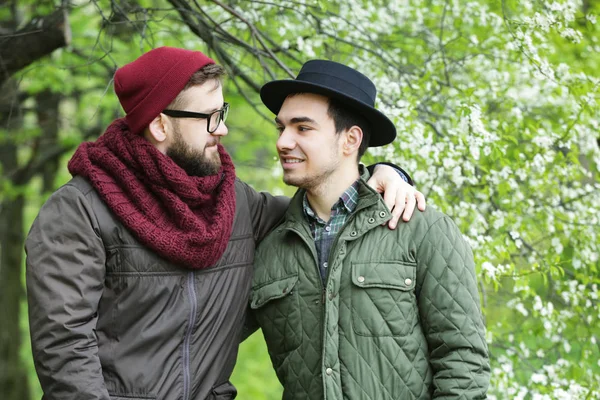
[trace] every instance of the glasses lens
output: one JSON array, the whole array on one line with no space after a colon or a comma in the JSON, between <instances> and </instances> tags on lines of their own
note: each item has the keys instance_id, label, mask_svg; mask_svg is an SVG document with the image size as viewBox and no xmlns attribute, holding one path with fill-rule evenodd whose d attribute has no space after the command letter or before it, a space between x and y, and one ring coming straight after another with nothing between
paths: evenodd
<instances>
[{"instance_id":1,"label":"glasses lens","mask_svg":"<svg viewBox=\"0 0 600 400\"><path fill-rule=\"evenodd\" d=\"M229 111L229 103L225 103L223 108L223 112L222 119L224 123L227 119Z\"/></svg>"},{"instance_id":2,"label":"glasses lens","mask_svg":"<svg viewBox=\"0 0 600 400\"><path fill-rule=\"evenodd\" d=\"M217 130L218 127L221 121L221 111L219 110L214 112L210 115L210 116L208 120L208 129L209 133L212 133Z\"/></svg>"},{"instance_id":3,"label":"glasses lens","mask_svg":"<svg viewBox=\"0 0 600 400\"><path fill-rule=\"evenodd\" d=\"M208 120L208 133L214 133L217 129L221 121L225 122L227 118L229 110L229 104L225 103L222 109L216 111L211 114Z\"/></svg>"}]
</instances>

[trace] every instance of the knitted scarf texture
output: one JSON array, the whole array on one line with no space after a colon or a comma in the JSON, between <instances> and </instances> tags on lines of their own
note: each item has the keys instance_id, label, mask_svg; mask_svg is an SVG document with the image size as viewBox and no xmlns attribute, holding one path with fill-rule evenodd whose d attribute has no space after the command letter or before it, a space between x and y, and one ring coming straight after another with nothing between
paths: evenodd
<instances>
[{"instance_id":1,"label":"knitted scarf texture","mask_svg":"<svg viewBox=\"0 0 600 400\"><path fill-rule=\"evenodd\" d=\"M225 251L232 231L235 209L235 170L230 157L219 143L218 148L222 165L217 175L198 177L190 176L169 157L163 154L144 138L130 132L124 120L118 119L112 123L98 140L81 144L68 164L68 169L73 176L80 175L88 180L120 221L127 228L146 246L167 260L192 269L203 269L216 264Z\"/></svg>"}]
</instances>

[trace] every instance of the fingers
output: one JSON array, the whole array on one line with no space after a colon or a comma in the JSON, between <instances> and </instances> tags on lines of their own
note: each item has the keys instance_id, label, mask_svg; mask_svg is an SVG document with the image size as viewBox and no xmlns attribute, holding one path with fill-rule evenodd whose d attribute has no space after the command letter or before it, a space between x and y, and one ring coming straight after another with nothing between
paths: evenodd
<instances>
[{"instance_id":1,"label":"fingers","mask_svg":"<svg viewBox=\"0 0 600 400\"><path fill-rule=\"evenodd\" d=\"M408 222L411 218L415 209L415 207L417 202L416 197L416 193L411 193L407 196L406 200L406 204L402 216L403 221Z\"/></svg>"},{"instance_id":2,"label":"fingers","mask_svg":"<svg viewBox=\"0 0 600 400\"><path fill-rule=\"evenodd\" d=\"M385 192L383 187L377 179L372 176L367 180L367 185L368 185L379 193Z\"/></svg>"},{"instance_id":3,"label":"fingers","mask_svg":"<svg viewBox=\"0 0 600 400\"><path fill-rule=\"evenodd\" d=\"M401 186L397 191L393 208L391 208L391 213L392 217L388 222L388 227L391 229L395 229L401 217L404 222L408 222L412 217L416 207L421 211L425 211L426 207L426 203L425 196L420 191L414 190L405 191Z\"/></svg>"},{"instance_id":4,"label":"fingers","mask_svg":"<svg viewBox=\"0 0 600 400\"><path fill-rule=\"evenodd\" d=\"M397 196L398 196L398 192L402 190L397 183L392 182L388 184L383 194L383 199L385 203L389 210L393 210L395 206L397 206L398 201Z\"/></svg>"},{"instance_id":5,"label":"fingers","mask_svg":"<svg viewBox=\"0 0 600 400\"><path fill-rule=\"evenodd\" d=\"M401 187L395 192L395 202L392 209L390 207L392 218L388 222L388 227L391 229L395 229L400 218L405 210L407 196L407 192Z\"/></svg>"},{"instance_id":6,"label":"fingers","mask_svg":"<svg viewBox=\"0 0 600 400\"><path fill-rule=\"evenodd\" d=\"M417 203L417 206L420 211L425 211L426 207L426 202L424 194L419 191L416 191L415 195Z\"/></svg>"}]
</instances>

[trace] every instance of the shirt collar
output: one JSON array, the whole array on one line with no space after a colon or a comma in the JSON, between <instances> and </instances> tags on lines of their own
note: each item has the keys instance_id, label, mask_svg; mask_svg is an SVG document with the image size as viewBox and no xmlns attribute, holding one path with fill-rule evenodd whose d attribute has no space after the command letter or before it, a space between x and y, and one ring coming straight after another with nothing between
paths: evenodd
<instances>
[{"instance_id":1,"label":"shirt collar","mask_svg":"<svg viewBox=\"0 0 600 400\"><path fill-rule=\"evenodd\" d=\"M337 202L333 205L331 210L332 214L335 210L339 210L342 206L344 208L347 214L351 214L356 208L358 201L358 195L359 183L360 177L349 187L344 191ZM309 202L307 197L307 193L305 191L303 198L303 210L305 215L311 219L317 220L319 222L323 222L313 210Z\"/></svg>"}]
</instances>

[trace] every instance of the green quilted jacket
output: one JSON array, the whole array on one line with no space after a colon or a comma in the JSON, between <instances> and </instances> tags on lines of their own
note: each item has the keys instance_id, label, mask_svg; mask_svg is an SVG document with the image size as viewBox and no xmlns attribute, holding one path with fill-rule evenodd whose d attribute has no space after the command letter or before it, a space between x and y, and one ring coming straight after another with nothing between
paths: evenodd
<instances>
[{"instance_id":1,"label":"green quilted jacket","mask_svg":"<svg viewBox=\"0 0 600 400\"><path fill-rule=\"evenodd\" d=\"M324 285L320 277L315 246L302 211L303 189L297 192L282 223L264 239L257 251L250 303L251 317L257 321L262 329L276 373L284 388L283 399L363 399L367 400L404 399L486 399L490 371L484 324L482 320L472 253L452 219L429 207L424 213L416 212L409 223L401 223L395 231L381 225L391 217L380 196L361 180L358 205L334 243L330 254L328 276Z\"/></svg>"}]
</instances>

